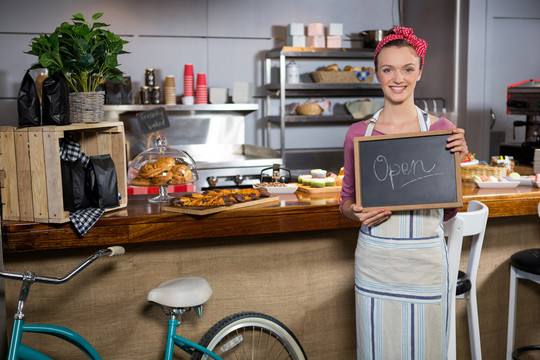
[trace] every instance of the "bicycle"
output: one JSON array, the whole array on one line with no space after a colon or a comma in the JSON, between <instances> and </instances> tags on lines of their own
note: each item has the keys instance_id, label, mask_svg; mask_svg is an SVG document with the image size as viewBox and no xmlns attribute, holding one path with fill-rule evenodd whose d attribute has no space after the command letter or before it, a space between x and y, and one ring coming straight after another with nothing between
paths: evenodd
<instances>
[{"instance_id":1,"label":"bicycle","mask_svg":"<svg viewBox=\"0 0 540 360\"><path fill-rule=\"evenodd\" d=\"M203 335L197 344L177 334L177 330L181 323L181 316L192 308L200 319L202 315L203 304L211 298L212 290L208 282L202 277L184 277L166 281L150 291L147 296L148 301L160 307L169 318L165 350L165 360L172 360L174 347L179 348L190 356L190 360L201 360L212 359L216 360L237 359L283 359L306 360L305 352L293 332L282 323L271 316L255 312L241 312L225 317L214 325ZM41 333L57 337L74 345L91 360L102 360L101 356L89 342L73 330L61 326L46 324L26 324L24 310L32 283L39 283L59 285L70 280L93 262L105 255L116 256L124 254L124 247L115 246L95 252L62 278L40 276L30 271L21 274L0 270L0 276L9 279L22 281L17 310L15 314L8 355L8 360L52 360L50 357L22 343L23 332Z\"/></svg>"}]
</instances>

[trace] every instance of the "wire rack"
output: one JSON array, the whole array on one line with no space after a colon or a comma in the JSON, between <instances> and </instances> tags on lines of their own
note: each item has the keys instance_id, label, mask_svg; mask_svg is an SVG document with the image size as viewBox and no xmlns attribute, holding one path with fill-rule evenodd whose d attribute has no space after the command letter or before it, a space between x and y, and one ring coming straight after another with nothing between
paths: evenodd
<instances>
[{"instance_id":1,"label":"wire rack","mask_svg":"<svg viewBox=\"0 0 540 360\"><path fill-rule=\"evenodd\" d=\"M446 113L446 102L444 98L436 97L438 98L415 98L415 104L422 109L427 112L432 113Z\"/></svg>"}]
</instances>

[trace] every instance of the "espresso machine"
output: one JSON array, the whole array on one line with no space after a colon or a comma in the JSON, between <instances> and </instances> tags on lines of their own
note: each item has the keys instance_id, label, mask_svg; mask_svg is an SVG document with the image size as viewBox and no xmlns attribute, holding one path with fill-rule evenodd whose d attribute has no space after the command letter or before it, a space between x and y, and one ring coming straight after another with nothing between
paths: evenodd
<instances>
[{"instance_id":1,"label":"espresso machine","mask_svg":"<svg viewBox=\"0 0 540 360\"><path fill-rule=\"evenodd\" d=\"M517 163L524 165L531 165L533 161L535 149L540 148L540 79L530 79L508 86L507 93L507 114L518 115L526 115L525 121L513 121L515 139L515 127L525 127L525 142L518 144L500 144L500 154L512 156Z\"/></svg>"}]
</instances>

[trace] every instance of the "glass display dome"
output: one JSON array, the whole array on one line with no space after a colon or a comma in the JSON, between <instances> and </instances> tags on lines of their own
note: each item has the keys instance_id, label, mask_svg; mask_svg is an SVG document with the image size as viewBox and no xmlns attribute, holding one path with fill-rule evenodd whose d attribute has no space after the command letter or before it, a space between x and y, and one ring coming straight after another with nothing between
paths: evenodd
<instances>
[{"instance_id":1,"label":"glass display dome","mask_svg":"<svg viewBox=\"0 0 540 360\"><path fill-rule=\"evenodd\" d=\"M151 202L162 203L168 203L174 198L168 195L168 185L180 185L192 183L198 180L198 174L195 161L185 152L168 146L165 137L156 137L155 146L140 153L129 165L128 172L127 183L133 186L155 186L159 187L159 195L148 200Z\"/></svg>"}]
</instances>

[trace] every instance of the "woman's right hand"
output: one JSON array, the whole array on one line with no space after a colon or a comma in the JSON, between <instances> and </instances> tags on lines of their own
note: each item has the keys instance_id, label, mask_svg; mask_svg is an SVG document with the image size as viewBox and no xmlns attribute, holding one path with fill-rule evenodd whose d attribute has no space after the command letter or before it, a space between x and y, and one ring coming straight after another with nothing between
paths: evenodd
<instances>
[{"instance_id":1,"label":"woman's right hand","mask_svg":"<svg viewBox=\"0 0 540 360\"><path fill-rule=\"evenodd\" d=\"M351 201L346 201L344 205L345 205L346 212L345 214L349 219L359 221L364 225L370 227L378 225L387 220L392 213L388 210L384 209L379 209L367 212L363 212L363 208L361 206L357 205Z\"/></svg>"}]
</instances>

